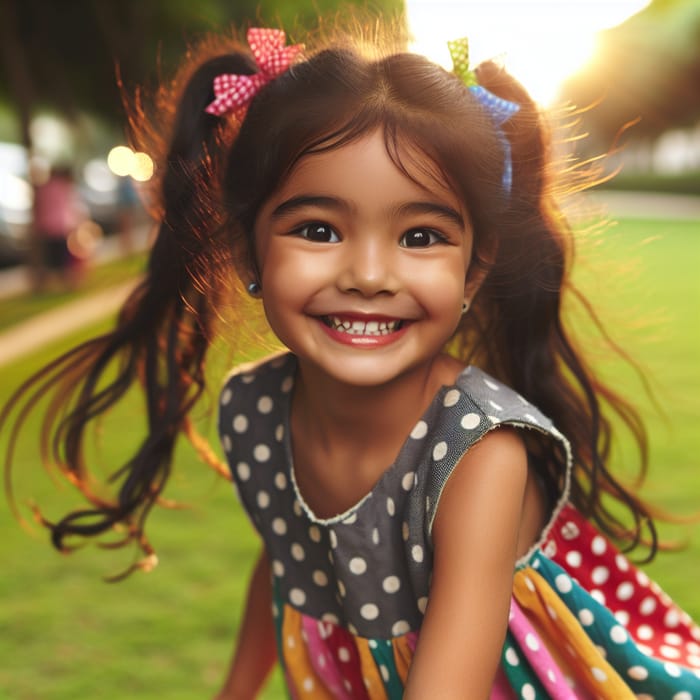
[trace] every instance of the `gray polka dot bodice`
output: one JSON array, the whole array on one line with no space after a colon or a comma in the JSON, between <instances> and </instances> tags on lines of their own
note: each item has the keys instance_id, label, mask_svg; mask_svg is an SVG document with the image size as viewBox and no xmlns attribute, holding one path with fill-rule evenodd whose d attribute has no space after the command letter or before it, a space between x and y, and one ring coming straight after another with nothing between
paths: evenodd
<instances>
[{"instance_id":1,"label":"gray polka dot bodice","mask_svg":"<svg viewBox=\"0 0 700 700\"><path fill-rule=\"evenodd\" d=\"M222 443L241 502L264 542L280 599L307 615L339 624L358 636L388 639L419 629L427 601L432 567L432 525L445 483L465 452L489 431L502 423L531 428L563 440L549 420L519 395L475 367L466 367L452 387L442 387L407 438L396 459L366 496L344 513L330 519L315 518L296 487L289 438L289 409L297 362L293 355L287 354L236 371L227 380L221 394L219 427Z\"/></svg>"}]
</instances>

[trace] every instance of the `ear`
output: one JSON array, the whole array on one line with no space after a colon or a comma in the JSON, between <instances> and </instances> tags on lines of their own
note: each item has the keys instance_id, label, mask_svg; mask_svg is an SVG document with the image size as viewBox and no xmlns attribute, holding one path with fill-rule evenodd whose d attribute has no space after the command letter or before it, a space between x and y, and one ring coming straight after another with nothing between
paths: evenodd
<instances>
[{"instance_id":1,"label":"ear","mask_svg":"<svg viewBox=\"0 0 700 700\"><path fill-rule=\"evenodd\" d=\"M232 254L234 268L238 277L245 288L252 282L259 282L259 276L254 253L250 248L248 237L243 232L233 239L232 247L233 249Z\"/></svg>"},{"instance_id":2,"label":"ear","mask_svg":"<svg viewBox=\"0 0 700 700\"><path fill-rule=\"evenodd\" d=\"M464 293L464 297L470 304L478 292L496 259L497 245L495 237L489 245L482 245L477 249L475 248L472 253L472 259L468 269L465 281Z\"/></svg>"}]
</instances>

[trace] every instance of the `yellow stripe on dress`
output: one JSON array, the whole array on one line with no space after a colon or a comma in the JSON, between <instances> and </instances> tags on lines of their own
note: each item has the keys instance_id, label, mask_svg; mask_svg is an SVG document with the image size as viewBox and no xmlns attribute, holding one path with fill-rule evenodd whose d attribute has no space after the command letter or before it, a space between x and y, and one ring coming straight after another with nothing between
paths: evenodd
<instances>
[{"instance_id":1,"label":"yellow stripe on dress","mask_svg":"<svg viewBox=\"0 0 700 700\"><path fill-rule=\"evenodd\" d=\"M615 669L608 663L583 629L577 619L543 577L531 567L517 571L514 578L513 592L516 600L539 635L552 656L561 666L565 675L567 667L573 669L572 676L595 697L604 700L633 700L637 697L620 677Z\"/></svg>"},{"instance_id":2,"label":"yellow stripe on dress","mask_svg":"<svg viewBox=\"0 0 700 700\"><path fill-rule=\"evenodd\" d=\"M291 688L295 689L294 697L305 700L332 700L332 697L314 670L309 659L305 642L302 636L302 614L290 606L285 606L284 617L282 628L282 651L285 670Z\"/></svg>"}]
</instances>

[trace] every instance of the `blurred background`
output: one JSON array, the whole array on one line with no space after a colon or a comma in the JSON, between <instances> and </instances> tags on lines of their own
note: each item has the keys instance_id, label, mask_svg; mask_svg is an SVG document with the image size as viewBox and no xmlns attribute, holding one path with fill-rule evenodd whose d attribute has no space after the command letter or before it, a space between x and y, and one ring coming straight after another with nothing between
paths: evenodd
<instances>
[{"instance_id":1,"label":"blurred background","mask_svg":"<svg viewBox=\"0 0 700 700\"><path fill-rule=\"evenodd\" d=\"M473 61L501 60L551 115L561 162L572 180L593 168L599 181L585 199L566 203L580 239L575 278L618 340L641 365L657 399L654 404L636 374L611 357L600 335L573 304L567 312L600 372L642 409L651 431L651 467L643 494L680 517L696 512L700 487L698 420L700 403L700 4L697 0L387 0L356 3L377 18L400 17L411 38L411 48L450 68L445 41L468 35ZM109 327L119 304L142 272L152 226L144 204L145 189L155 167L148 153L135 152L128 146L122 98L171 74L191 42L208 31L253 23L303 30L351 11L355 3L331 0L0 0L0 403L27 376L64 349ZM113 587L100 579L124 568L124 554L93 549L65 558L51 550L42 529L30 524L34 501L53 518L79 503L70 491L43 475L37 452L38 421L33 420L16 446L16 512L0 507L2 574L0 578L0 699L211 697L225 672L257 543L226 482L203 469L187 444L179 447L176 472L167 494L187 507L151 515L151 535L163 563L149 576L138 574ZM682 524L661 529L664 538L682 546L681 552L662 555L647 569L696 619L700 619L700 533ZM97 432L96 442L108 473L140 436L144 408L132 395ZM634 455L624 433L615 448L613 470L632 479ZM212 357L212 397L232 357L215 351ZM200 429L215 442L210 404L197 410ZM284 697L278 673L263 697ZM103 439L110 424L120 439ZM247 357L261 353L262 348L247 348Z\"/></svg>"}]
</instances>

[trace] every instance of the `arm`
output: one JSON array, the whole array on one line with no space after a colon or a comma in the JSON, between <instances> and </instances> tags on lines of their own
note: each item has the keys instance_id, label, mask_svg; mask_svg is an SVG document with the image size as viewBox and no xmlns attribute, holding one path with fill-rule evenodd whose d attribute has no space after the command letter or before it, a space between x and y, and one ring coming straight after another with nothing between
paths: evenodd
<instances>
[{"instance_id":1,"label":"arm","mask_svg":"<svg viewBox=\"0 0 700 700\"><path fill-rule=\"evenodd\" d=\"M506 631L521 517L527 477L527 457L524 445L516 431L506 428L492 431L467 453L451 475L443 491L433 527L434 565L429 601L404 695L405 700L414 700L429 697L438 700L464 699L485 700L489 695L499 661Z\"/></svg>"},{"instance_id":2,"label":"arm","mask_svg":"<svg viewBox=\"0 0 700 700\"><path fill-rule=\"evenodd\" d=\"M276 660L276 647L274 626L271 609L272 594L269 562L263 550L260 555L249 583L244 617L238 637L236 648L229 672L222 690L215 696L215 700L244 700L255 698Z\"/></svg>"}]
</instances>

